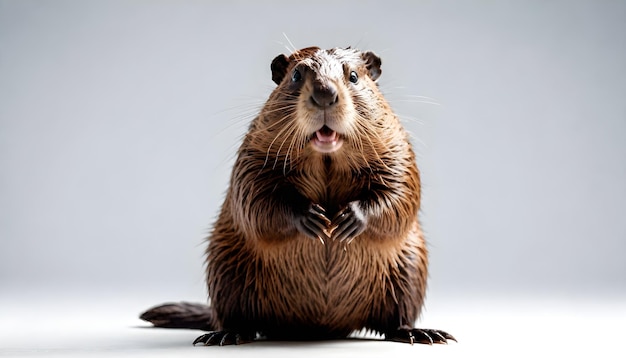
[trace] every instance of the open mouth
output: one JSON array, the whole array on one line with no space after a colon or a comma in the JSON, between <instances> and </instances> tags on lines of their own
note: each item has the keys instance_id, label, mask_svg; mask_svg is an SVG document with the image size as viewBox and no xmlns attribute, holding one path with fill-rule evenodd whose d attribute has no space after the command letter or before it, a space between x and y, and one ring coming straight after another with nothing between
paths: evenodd
<instances>
[{"instance_id":1,"label":"open mouth","mask_svg":"<svg viewBox=\"0 0 626 358\"><path fill-rule=\"evenodd\" d=\"M342 145L343 141L338 133L325 125L322 128L315 132L311 139L312 146L316 151L324 153L330 153L335 151L339 149Z\"/></svg>"}]
</instances>

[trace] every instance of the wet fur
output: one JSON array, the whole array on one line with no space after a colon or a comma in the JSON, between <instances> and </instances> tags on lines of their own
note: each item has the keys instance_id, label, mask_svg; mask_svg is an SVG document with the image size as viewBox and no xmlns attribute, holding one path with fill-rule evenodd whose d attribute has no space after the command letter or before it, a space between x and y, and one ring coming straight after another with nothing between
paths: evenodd
<instances>
[{"instance_id":1,"label":"wet fur","mask_svg":"<svg viewBox=\"0 0 626 358\"><path fill-rule=\"evenodd\" d=\"M420 204L420 178L408 136L374 82L380 74L380 59L372 53L348 49L322 50L308 47L289 56L279 55L272 63L272 78L278 85L257 117L253 120L238 152L227 194L207 247L207 280L210 299L210 326L213 330L237 333L243 340L251 340L259 335L272 339L316 339L341 338L364 328L385 335L388 339L398 338L398 330L410 330L420 313L425 294L428 262L427 251L418 219ZM328 219L355 204L366 225L363 233L344 241L322 238L315 240L300 232L294 223L313 203L322 206ZM340 133L345 142L337 152L328 154L317 152L309 144L312 134L323 124L308 102L314 81L331 81L338 89L338 104L334 114L324 118ZM296 86L290 78L295 68L303 72L303 83ZM353 84L347 79L351 70L357 72L359 81Z\"/></svg>"}]
</instances>

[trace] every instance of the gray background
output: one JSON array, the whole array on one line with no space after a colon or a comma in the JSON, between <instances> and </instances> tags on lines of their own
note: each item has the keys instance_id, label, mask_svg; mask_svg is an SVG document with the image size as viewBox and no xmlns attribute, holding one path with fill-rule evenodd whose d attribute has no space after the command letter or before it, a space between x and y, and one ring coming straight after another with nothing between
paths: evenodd
<instances>
[{"instance_id":1,"label":"gray background","mask_svg":"<svg viewBox=\"0 0 626 358\"><path fill-rule=\"evenodd\" d=\"M431 295L459 299L477 292L513 294L562 293L601 296L625 291L626 264L626 3L622 1L522 1L308 2L94 1L2 1L0 10L0 291L31 292L42 298L56 290L105 290L122 296L131 292L157 292L154 299L204 299L203 241L221 205L235 151L248 123L274 87L268 65L275 56L291 48L283 32L297 48L313 45L324 47L352 46L377 52L384 60L380 86L412 134L424 182L422 219L431 248Z\"/></svg>"}]
</instances>

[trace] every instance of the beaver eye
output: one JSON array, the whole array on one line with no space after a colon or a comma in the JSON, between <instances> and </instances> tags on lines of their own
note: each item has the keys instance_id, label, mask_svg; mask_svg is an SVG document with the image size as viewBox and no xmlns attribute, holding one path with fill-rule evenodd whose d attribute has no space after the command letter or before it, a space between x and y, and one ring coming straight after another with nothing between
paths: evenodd
<instances>
[{"instance_id":1,"label":"beaver eye","mask_svg":"<svg viewBox=\"0 0 626 358\"><path fill-rule=\"evenodd\" d=\"M302 78L302 76L299 70L297 69L295 69L292 74L292 82L299 82Z\"/></svg>"},{"instance_id":2,"label":"beaver eye","mask_svg":"<svg viewBox=\"0 0 626 358\"><path fill-rule=\"evenodd\" d=\"M355 71L351 71L349 77L349 81L353 83L357 83L358 79L358 76L356 72Z\"/></svg>"}]
</instances>

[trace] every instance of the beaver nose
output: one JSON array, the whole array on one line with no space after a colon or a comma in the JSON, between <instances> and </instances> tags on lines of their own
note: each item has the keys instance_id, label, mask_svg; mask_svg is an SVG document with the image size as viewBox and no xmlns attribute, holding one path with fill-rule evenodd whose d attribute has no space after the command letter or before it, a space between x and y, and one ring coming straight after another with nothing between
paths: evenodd
<instances>
[{"instance_id":1,"label":"beaver nose","mask_svg":"<svg viewBox=\"0 0 626 358\"><path fill-rule=\"evenodd\" d=\"M311 96L311 100L316 106L323 107L331 106L338 101L338 95L336 87L331 83L322 83L316 82L313 87L313 92Z\"/></svg>"}]
</instances>

